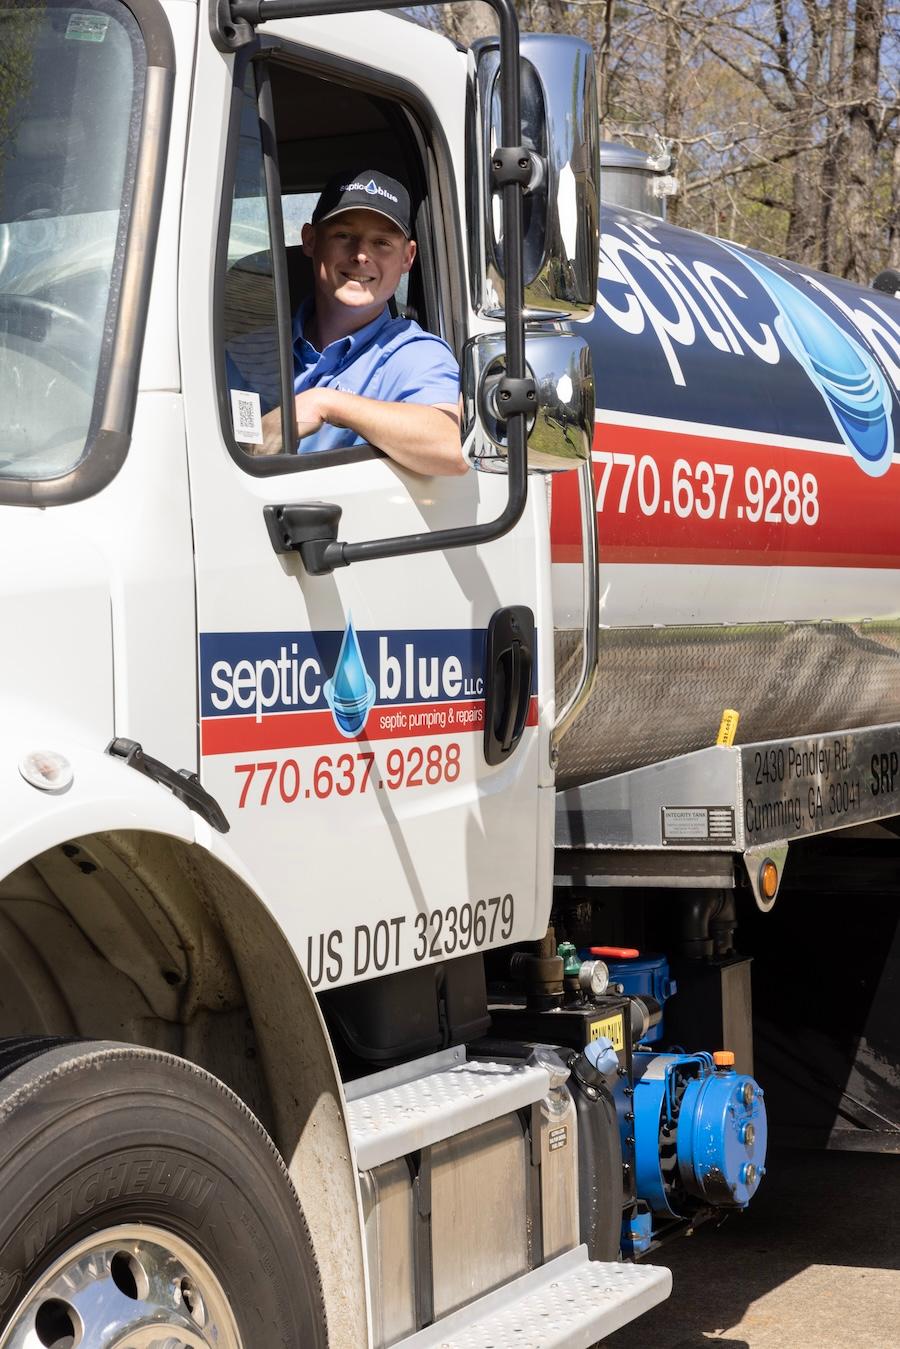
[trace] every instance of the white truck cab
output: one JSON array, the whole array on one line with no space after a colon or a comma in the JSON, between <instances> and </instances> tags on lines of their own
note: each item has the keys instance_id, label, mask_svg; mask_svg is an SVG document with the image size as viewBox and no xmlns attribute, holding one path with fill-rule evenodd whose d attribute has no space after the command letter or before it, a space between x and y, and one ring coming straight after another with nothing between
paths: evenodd
<instances>
[{"instance_id":1,"label":"white truck cab","mask_svg":"<svg viewBox=\"0 0 900 1349\"><path fill-rule=\"evenodd\" d=\"M598 145L593 52L577 38L519 36L511 0L492 0L500 34L465 51L408 18L359 0L19 0L0 5L0 614L0 1349L588 1348L667 1297L671 1276L646 1261L668 1237L749 1206L765 1174L768 1104L781 1134L853 1149L897 1146L897 1018L887 1014L900 960L895 907L900 780L900 554L891 486L900 472L900 305L893 299L671 225L633 175L665 165ZM410 473L371 445L311 452L294 425L292 323L312 286L299 232L332 174L364 163L409 185L418 253L391 306L449 345L460 366L461 449L470 471L442 478ZM858 927L851 990L821 898L849 905ZM598 181L605 155L610 185L601 220Z\"/></svg>"},{"instance_id":2,"label":"white truck cab","mask_svg":"<svg viewBox=\"0 0 900 1349\"><path fill-rule=\"evenodd\" d=\"M579 1131L565 1062L525 1042L477 1047L488 1029L484 965L489 952L546 940L553 872L555 701L547 492L525 469L545 471L587 465L594 413L588 344L564 324L592 311L598 243L593 60L584 43L533 39L520 64L514 10L500 2L501 38L471 53L402 18L350 4L196 5L187 0L53 0L0 9L5 54L0 209L0 374L5 412L0 463L4 623L0 1051L4 1216L0 1229L0 1344L5 1349L171 1345L224 1349L493 1343L505 1327L523 1344L586 1346L667 1294L666 1272L616 1264L621 1198L608 1209L616 1239L602 1254L579 1213ZM485 471L432 479L406 472L372 447L298 454L292 420L290 322L309 284L297 240L321 186L337 168L374 161L411 186L418 257L397 305L450 344L461 364L464 452ZM256 455L261 415L282 406L282 452Z\"/></svg>"}]
</instances>

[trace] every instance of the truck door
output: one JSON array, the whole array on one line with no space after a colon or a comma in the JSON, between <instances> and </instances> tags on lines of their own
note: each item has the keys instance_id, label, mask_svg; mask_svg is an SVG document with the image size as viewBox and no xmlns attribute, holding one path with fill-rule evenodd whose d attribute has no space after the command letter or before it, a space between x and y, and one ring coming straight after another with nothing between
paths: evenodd
<instances>
[{"instance_id":1,"label":"truck door","mask_svg":"<svg viewBox=\"0 0 900 1349\"><path fill-rule=\"evenodd\" d=\"M264 507L318 500L341 507L340 538L358 540L467 525L499 515L507 491L502 477L425 478L404 471L370 448L264 457L252 453L260 415L277 403L279 380L275 267L296 271L292 230L324 180L360 152L414 185L419 260L404 297L423 323L460 350L467 310L450 145L461 141L466 75L454 51L436 37L399 21L378 15L303 25L304 51L279 38L233 68L211 49L199 55L187 173L180 323L195 539L202 779L230 819L230 842L269 901L318 989L532 936L541 833L539 780L549 755L537 728L537 684L530 695L526 728L514 755L490 767L483 752L486 630L497 609L525 605L537 614L544 496L536 492L514 532L490 546L362 563L319 577L308 575L296 554L276 554L264 518ZM390 95L376 70L380 42L391 70ZM278 233L282 211L288 248Z\"/></svg>"}]
</instances>

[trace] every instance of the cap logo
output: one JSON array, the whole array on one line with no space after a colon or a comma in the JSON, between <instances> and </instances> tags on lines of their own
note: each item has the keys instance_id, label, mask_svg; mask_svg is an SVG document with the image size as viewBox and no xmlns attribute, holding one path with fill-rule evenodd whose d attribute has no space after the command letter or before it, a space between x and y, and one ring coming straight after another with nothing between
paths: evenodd
<instances>
[{"instance_id":1,"label":"cap logo","mask_svg":"<svg viewBox=\"0 0 900 1349\"><path fill-rule=\"evenodd\" d=\"M387 190L376 183L372 178L368 183L364 184L358 181L343 185L340 192L363 191L369 195L384 197L395 204L398 204L398 198Z\"/></svg>"}]
</instances>

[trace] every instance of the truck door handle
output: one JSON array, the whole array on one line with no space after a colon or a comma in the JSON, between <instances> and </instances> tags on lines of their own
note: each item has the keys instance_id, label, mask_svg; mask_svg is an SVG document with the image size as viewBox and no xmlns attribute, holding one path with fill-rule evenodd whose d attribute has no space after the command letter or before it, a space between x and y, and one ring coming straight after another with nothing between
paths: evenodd
<instances>
[{"instance_id":1,"label":"truck door handle","mask_svg":"<svg viewBox=\"0 0 900 1349\"><path fill-rule=\"evenodd\" d=\"M535 634L534 615L526 606L512 606L497 611L492 617L488 628L486 649L484 754L487 763L494 766L506 761L517 747L525 727L530 703L534 660Z\"/></svg>"},{"instance_id":2,"label":"truck door handle","mask_svg":"<svg viewBox=\"0 0 900 1349\"><path fill-rule=\"evenodd\" d=\"M514 741L522 681L522 668L521 643L516 640L500 655L500 663L503 667L506 680L506 705L505 714L502 718L502 730L499 738L502 751L507 755Z\"/></svg>"}]
</instances>

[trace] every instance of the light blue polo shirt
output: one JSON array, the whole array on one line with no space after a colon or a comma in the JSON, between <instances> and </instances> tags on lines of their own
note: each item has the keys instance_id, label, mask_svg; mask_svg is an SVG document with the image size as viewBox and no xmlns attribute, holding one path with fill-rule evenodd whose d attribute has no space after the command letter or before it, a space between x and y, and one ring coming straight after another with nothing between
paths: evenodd
<instances>
[{"instance_id":1,"label":"light blue polo shirt","mask_svg":"<svg viewBox=\"0 0 900 1349\"><path fill-rule=\"evenodd\" d=\"M450 348L442 339L422 329L414 320L391 317L387 305L375 320L351 335L334 341L320 353L304 336L303 328L313 310L309 299L300 308L293 323L294 394L316 387L327 387L389 402L408 402L428 405L457 403L459 391L459 368ZM325 425L317 432L300 440L298 454L347 448L366 443L354 430Z\"/></svg>"}]
</instances>

